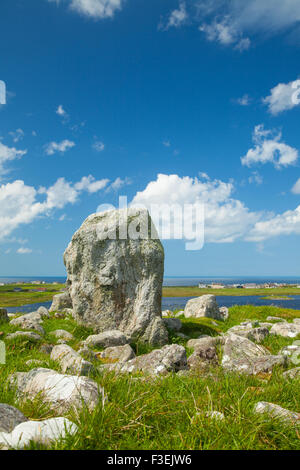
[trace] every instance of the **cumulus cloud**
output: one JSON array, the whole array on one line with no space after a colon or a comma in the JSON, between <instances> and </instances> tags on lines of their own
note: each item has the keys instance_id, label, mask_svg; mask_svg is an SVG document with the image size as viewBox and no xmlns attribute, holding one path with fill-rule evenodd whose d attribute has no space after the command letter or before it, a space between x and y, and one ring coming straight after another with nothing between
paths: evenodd
<instances>
[{"instance_id":1,"label":"cumulus cloud","mask_svg":"<svg viewBox=\"0 0 300 470\"><path fill-rule=\"evenodd\" d=\"M89 177L83 177L80 182L76 183L75 185L75 189L81 191L85 190L86 191L90 193L94 193L99 191L100 190L105 188L109 182L109 179L95 180L95 178L91 175L87 176Z\"/></svg>"},{"instance_id":2,"label":"cumulus cloud","mask_svg":"<svg viewBox=\"0 0 300 470\"><path fill-rule=\"evenodd\" d=\"M59 143L55 142L51 142L45 146L45 153L50 156L58 152L60 153L64 153L75 146L75 143L66 139Z\"/></svg>"},{"instance_id":3,"label":"cumulus cloud","mask_svg":"<svg viewBox=\"0 0 300 470\"><path fill-rule=\"evenodd\" d=\"M273 115L277 115L282 112L292 109L300 104L300 79L286 83L281 83L276 86L271 90L271 94L263 99L263 103L267 105L269 112Z\"/></svg>"},{"instance_id":4,"label":"cumulus cloud","mask_svg":"<svg viewBox=\"0 0 300 470\"><path fill-rule=\"evenodd\" d=\"M98 20L99 19L110 18L114 16L114 14L122 8L124 0L67 0L70 9L84 16ZM61 0L48 0L49 2L58 4L62 3Z\"/></svg>"},{"instance_id":5,"label":"cumulus cloud","mask_svg":"<svg viewBox=\"0 0 300 470\"><path fill-rule=\"evenodd\" d=\"M94 193L104 188L109 180L103 180L97 181L91 175L88 177L83 177L79 182L74 184L68 181L64 178L60 178L51 186L47 188L41 187L37 189L31 186L26 185L23 180L17 180L11 183L0 185L0 242L7 241L7 237L20 226L31 223L38 218L44 216L49 216L55 209L62 209L69 204L75 204L84 190L90 193Z\"/></svg>"},{"instance_id":6,"label":"cumulus cloud","mask_svg":"<svg viewBox=\"0 0 300 470\"><path fill-rule=\"evenodd\" d=\"M131 203L147 207L151 212L151 205L178 204L182 207L186 204L204 204L205 218L205 240L208 242L219 243L232 242L244 236L254 225L261 218L261 214L252 212L240 201L232 197L234 189L233 184L216 180L193 178L187 176L181 177L175 174L171 175L159 174L156 180L149 183L143 191L137 193ZM177 220L175 215L172 225L171 232L174 232L176 226L181 220ZM162 220L166 222L166 216L162 215Z\"/></svg>"},{"instance_id":7,"label":"cumulus cloud","mask_svg":"<svg viewBox=\"0 0 300 470\"><path fill-rule=\"evenodd\" d=\"M197 3L198 17L204 22L202 26L202 31L206 33L208 39L217 41L225 45L231 45L236 47L240 44L243 49L249 48L250 44L249 36L259 33L268 36L274 35L285 31L289 32L299 25L300 17L300 4L298 0L210 0L201 0Z\"/></svg>"},{"instance_id":8,"label":"cumulus cloud","mask_svg":"<svg viewBox=\"0 0 300 470\"><path fill-rule=\"evenodd\" d=\"M264 125L261 124L255 127L253 135L254 148L250 149L245 156L241 158L242 164L249 167L259 163L263 164L272 162L277 169L291 165L294 165L298 159L298 150L288 145L281 141L282 136L280 131L277 135L274 131L264 129Z\"/></svg>"},{"instance_id":9,"label":"cumulus cloud","mask_svg":"<svg viewBox=\"0 0 300 470\"><path fill-rule=\"evenodd\" d=\"M180 2L179 5L178 9L173 10L170 14L167 22L166 26L162 28L166 30L172 27L178 28L179 27L187 21L188 16L185 2Z\"/></svg>"},{"instance_id":10,"label":"cumulus cloud","mask_svg":"<svg viewBox=\"0 0 300 470\"><path fill-rule=\"evenodd\" d=\"M249 96L249 95L246 94L244 95L240 98L239 98L236 100L237 104L241 105L239 106L243 106L245 107L250 105L251 99Z\"/></svg>"},{"instance_id":11,"label":"cumulus cloud","mask_svg":"<svg viewBox=\"0 0 300 470\"><path fill-rule=\"evenodd\" d=\"M253 228L245 238L249 241L259 242L275 237L285 235L300 234L300 205L294 210L289 210L281 214L275 215L267 220L257 222Z\"/></svg>"},{"instance_id":12,"label":"cumulus cloud","mask_svg":"<svg viewBox=\"0 0 300 470\"><path fill-rule=\"evenodd\" d=\"M115 179L115 181L110 184L107 190L108 191L112 190L114 191L118 191L123 187L131 184L131 180L128 178L127 177L123 179L119 177Z\"/></svg>"},{"instance_id":13,"label":"cumulus cloud","mask_svg":"<svg viewBox=\"0 0 300 470\"><path fill-rule=\"evenodd\" d=\"M3 144L0 139L0 176L6 172L8 171L4 169L5 162L6 164L9 160L10 161L22 158L23 156L27 154L27 150L17 150L17 149L13 147L9 147Z\"/></svg>"},{"instance_id":14,"label":"cumulus cloud","mask_svg":"<svg viewBox=\"0 0 300 470\"><path fill-rule=\"evenodd\" d=\"M216 41L225 46L233 46L241 52L250 48L251 42L249 38L244 38L235 26L231 22L230 17L226 17L220 22L215 20L210 24L203 23L199 28L200 31L205 33L208 40L212 42L212 41Z\"/></svg>"}]
</instances>

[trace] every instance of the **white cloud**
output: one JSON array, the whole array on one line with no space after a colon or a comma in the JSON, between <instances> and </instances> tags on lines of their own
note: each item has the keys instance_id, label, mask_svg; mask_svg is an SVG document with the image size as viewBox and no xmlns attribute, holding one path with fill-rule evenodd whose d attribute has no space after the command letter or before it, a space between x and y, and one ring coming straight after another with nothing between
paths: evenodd
<instances>
[{"instance_id":1,"label":"white cloud","mask_svg":"<svg viewBox=\"0 0 300 470\"><path fill-rule=\"evenodd\" d=\"M198 14L201 21L205 20L203 31L206 33L209 40L215 40L226 45L233 45L238 48L241 47L248 49L250 43L249 35L262 34L265 36L271 36L285 31L289 32L299 25L300 17L300 2L297 0L235 0L200 0L197 6Z\"/></svg>"},{"instance_id":2,"label":"white cloud","mask_svg":"<svg viewBox=\"0 0 300 470\"><path fill-rule=\"evenodd\" d=\"M71 141L67 140L63 140L63 141L59 143L55 142L52 142L46 145L45 148L45 153L48 155L52 155L56 153L57 152L63 153L72 148L75 146L75 143Z\"/></svg>"},{"instance_id":3,"label":"white cloud","mask_svg":"<svg viewBox=\"0 0 300 470\"><path fill-rule=\"evenodd\" d=\"M29 248L24 248L22 247L18 249L17 252L19 254L31 254L33 250Z\"/></svg>"},{"instance_id":4,"label":"white cloud","mask_svg":"<svg viewBox=\"0 0 300 470\"><path fill-rule=\"evenodd\" d=\"M59 105L56 110L56 114L61 117L64 123L66 123L69 119L70 116L69 115L63 107L63 105Z\"/></svg>"},{"instance_id":5,"label":"white cloud","mask_svg":"<svg viewBox=\"0 0 300 470\"><path fill-rule=\"evenodd\" d=\"M239 97L236 101L238 105L239 104L241 106L249 106L251 101L251 97L250 99L249 95L246 94L244 95L240 98Z\"/></svg>"},{"instance_id":6,"label":"white cloud","mask_svg":"<svg viewBox=\"0 0 300 470\"><path fill-rule=\"evenodd\" d=\"M281 83L276 86L271 90L270 95L263 99L263 103L267 105L270 113L276 115L284 111L292 109L300 104L300 80L296 80L288 83L287 84Z\"/></svg>"},{"instance_id":7,"label":"white cloud","mask_svg":"<svg viewBox=\"0 0 300 470\"><path fill-rule=\"evenodd\" d=\"M246 240L250 241L259 242L275 237L285 235L290 235L294 234L299 235L300 233L300 205L294 210L289 210L281 214L272 216L267 220L257 222L253 228L246 237Z\"/></svg>"},{"instance_id":8,"label":"white cloud","mask_svg":"<svg viewBox=\"0 0 300 470\"><path fill-rule=\"evenodd\" d=\"M93 145L92 148L98 152L102 152L105 148L105 147L104 143L100 141L96 141Z\"/></svg>"},{"instance_id":9,"label":"white cloud","mask_svg":"<svg viewBox=\"0 0 300 470\"><path fill-rule=\"evenodd\" d=\"M166 147L170 147L171 146L171 142L168 140L164 141L163 140L163 145Z\"/></svg>"},{"instance_id":10,"label":"white cloud","mask_svg":"<svg viewBox=\"0 0 300 470\"><path fill-rule=\"evenodd\" d=\"M124 0L67 0L70 8L74 11L87 17L96 19L109 18L113 17L116 11L121 10ZM57 5L61 3L60 0L48 0L49 2L56 3Z\"/></svg>"},{"instance_id":11,"label":"white cloud","mask_svg":"<svg viewBox=\"0 0 300 470\"><path fill-rule=\"evenodd\" d=\"M215 20L210 24L204 24L199 27L200 31L205 33L209 41L216 41L225 46L231 45L242 52L243 51L249 49L251 42L249 38L243 38L239 32L231 22L229 17L225 17L223 21L219 22Z\"/></svg>"},{"instance_id":12,"label":"white cloud","mask_svg":"<svg viewBox=\"0 0 300 470\"><path fill-rule=\"evenodd\" d=\"M73 204L77 202L82 192L94 193L99 190L104 189L109 180L104 180L96 181L91 175L88 177L83 177L79 182L74 184L65 180L65 178L59 178L50 188L41 187L37 189L31 186L26 185L23 181L17 180L12 183L0 185L0 242L7 241L7 237L20 226L31 223L38 218L44 216L49 216L56 209L62 209L68 204Z\"/></svg>"},{"instance_id":13,"label":"white cloud","mask_svg":"<svg viewBox=\"0 0 300 470\"><path fill-rule=\"evenodd\" d=\"M248 180L250 184L255 183L257 185L261 185L263 182L263 177L257 172L253 172L251 176L248 179Z\"/></svg>"},{"instance_id":14,"label":"white cloud","mask_svg":"<svg viewBox=\"0 0 300 470\"><path fill-rule=\"evenodd\" d=\"M252 212L240 201L232 197L234 188L232 183L227 183L217 180L208 180L206 177L204 182L201 179L188 177L181 177L175 174L171 175L159 174L156 180L149 183L143 191L137 193L133 199L132 204L140 204L150 209L152 204L179 204L182 206L185 204L203 203L205 208L205 240L208 242L218 243L223 242L232 242L244 236L262 216L258 213ZM175 217L174 226L180 222Z\"/></svg>"},{"instance_id":15,"label":"white cloud","mask_svg":"<svg viewBox=\"0 0 300 470\"><path fill-rule=\"evenodd\" d=\"M292 193L296 194L300 194L300 177L292 188Z\"/></svg>"},{"instance_id":16,"label":"white cloud","mask_svg":"<svg viewBox=\"0 0 300 470\"><path fill-rule=\"evenodd\" d=\"M4 166L6 162L21 158L27 153L27 150L17 150L17 149L13 147L9 147L3 144L0 139L0 175L5 173L8 170L5 170Z\"/></svg>"},{"instance_id":17,"label":"white cloud","mask_svg":"<svg viewBox=\"0 0 300 470\"><path fill-rule=\"evenodd\" d=\"M171 12L166 26L165 29L170 29L168 28L175 27L175 28L179 27L187 21L188 15L186 10L186 6L185 2L180 2L179 5L178 9L176 9Z\"/></svg>"},{"instance_id":18,"label":"white cloud","mask_svg":"<svg viewBox=\"0 0 300 470\"><path fill-rule=\"evenodd\" d=\"M263 125L259 125L254 128L253 140L255 147L249 150L245 156L241 158L242 165L249 166L260 163L262 164L269 163L273 163L276 168L284 167L295 164L298 159L298 151L294 148L281 141L282 134L280 133L275 134L274 131L265 130Z\"/></svg>"},{"instance_id":19,"label":"white cloud","mask_svg":"<svg viewBox=\"0 0 300 470\"><path fill-rule=\"evenodd\" d=\"M112 191L117 191L121 189L123 187L131 184L131 180L130 179L126 177L125 179L121 179L119 176L113 183L111 183L107 190L107 191L114 190Z\"/></svg>"},{"instance_id":20,"label":"white cloud","mask_svg":"<svg viewBox=\"0 0 300 470\"><path fill-rule=\"evenodd\" d=\"M75 184L75 189L81 191L85 190L89 192L90 193L94 193L99 191L100 190L105 188L109 182L109 180L107 179L98 180L98 181L91 175L87 176L89 177L83 177L80 182L79 182Z\"/></svg>"},{"instance_id":21,"label":"white cloud","mask_svg":"<svg viewBox=\"0 0 300 470\"><path fill-rule=\"evenodd\" d=\"M23 130L19 128L19 129L16 130L16 131L8 133L12 136L14 142L16 143L23 139L25 134Z\"/></svg>"}]
</instances>

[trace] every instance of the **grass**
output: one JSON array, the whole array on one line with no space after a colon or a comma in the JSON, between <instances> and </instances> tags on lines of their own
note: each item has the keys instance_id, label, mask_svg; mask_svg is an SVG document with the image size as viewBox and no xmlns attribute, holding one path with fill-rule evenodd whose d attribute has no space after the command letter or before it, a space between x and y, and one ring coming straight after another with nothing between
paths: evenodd
<instances>
[{"instance_id":1,"label":"grass","mask_svg":"<svg viewBox=\"0 0 300 470\"><path fill-rule=\"evenodd\" d=\"M62 284L45 284L41 285L25 284L20 285L14 284L8 284L10 285L0 286L0 307L16 307L28 304L51 301L54 295L59 293L61 289L66 286ZM40 288L46 288L46 292L30 292L30 290ZM23 292L14 292L14 288L21 288Z\"/></svg>"},{"instance_id":2,"label":"grass","mask_svg":"<svg viewBox=\"0 0 300 470\"><path fill-rule=\"evenodd\" d=\"M273 402L285 408L300 412L300 381L288 382L283 379L281 369L276 369L273 374L262 377L252 377L231 373L224 374L221 368L216 367L201 375L181 376L173 374L163 378L154 378L138 375L116 375L112 373L95 372L92 378L104 387L108 399L103 410L100 405L91 413L85 409L68 412L65 416L77 424L79 431L75 436L70 436L50 446L30 445L31 449L62 449L157 450L214 450L218 449L261 450L300 450L300 428L289 427L276 420L269 420L264 416L257 416L253 414L254 405L259 401ZM43 360L43 366L59 370L59 365L49 359L49 355L39 352L40 344L19 340L12 343L7 342L7 365L1 366L0 393L0 403L7 403L18 407L29 419L40 420L55 416L39 397L35 400L20 401L7 385L7 380L10 374L16 371L28 371L35 367L26 365L28 359ZM225 323L209 319L182 319L183 327L181 331L191 338L195 338L202 334L208 334L214 336L247 319L264 321L270 315L283 317L290 321L300 315L299 311L274 307L234 306L229 311L230 317ZM74 349L79 349L81 341L91 334L91 329L77 325L69 315L66 319L57 319L53 315L42 323L46 333L43 341L55 344L57 340L49 333L56 329L65 329L74 335L74 340L69 343ZM291 344L294 340L271 336L263 344L273 353L277 353L284 345ZM226 420L218 422L205 416L211 410L223 412ZM9 324L5 323L0 325L1 339L5 339L5 334L18 330ZM137 354L148 353L151 349L144 345L134 344ZM185 346L187 341L172 333L169 342L176 342Z\"/></svg>"},{"instance_id":3,"label":"grass","mask_svg":"<svg viewBox=\"0 0 300 470\"><path fill-rule=\"evenodd\" d=\"M293 287L288 287L269 289L268 288L254 289L225 288L218 290L210 288L199 288L195 286L179 286L173 287L169 287L163 287L163 297L195 297L203 295L212 294L218 296L270 296L270 290L271 292L271 296L274 296L300 295L300 289Z\"/></svg>"}]
</instances>

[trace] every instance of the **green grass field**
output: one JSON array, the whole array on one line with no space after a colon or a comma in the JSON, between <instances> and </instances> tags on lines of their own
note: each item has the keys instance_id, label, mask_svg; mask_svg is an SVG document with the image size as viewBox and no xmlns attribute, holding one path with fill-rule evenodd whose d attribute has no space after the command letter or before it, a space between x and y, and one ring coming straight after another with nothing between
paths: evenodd
<instances>
[{"instance_id":1,"label":"green grass field","mask_svg":"<svg viewBox=\"0 0 300 470\"><path fill-rule=\"evenodd\" d=\"M20 285L12 284L8 284L10 285L0 286L0 307L16 307L28 304L51 301L54 295L58 293L62 289L66 286L62 284L46 284L40 285L24 284ZM44 292L30 292L31 289L45 288L47 290ZM21 288L23 292L14 292L14 288Z\"/></svg>"},{"instance_id":2,"label":"green grass field","mask_svg":"<svg viewBox=\"0 0 300 470\"><path fill-rule=\"evenodd\" d=\"M253 414L253 407L259 401L269 401L291 410L300 412L300 381L287 382L282 378L282 369L276 369L273 374L254 377L231 373L224 374L221 368L213 368L205 373L183 377L173 374L163 378L155 378L98 372L92 376L105 390L108 399L104 407L99 405L95 411L91 413L86 410L69 412L66 416L78 425L80 431L74 436L69 436L48 448L59 449L157 450L228 449L300 450L300 429L284 425L277 420L270 420ZM30 419L39 420L54 416L41 399L21 401L16 398L14 391L7 387L7 377L15 371L29 371L32 367L25 364L28 359L38 359L43 361L43 367L59 370L59 365L49 360L49 356L39 351L40 344L35 344L21 339L11 344L7 341L7 364L0 366L1 375L0 386L0 403L7 403L18 407ZM230 318L225 322L220 322L209 319L182 319L183 325L182 332L194 339L201 334L217 335L246 319L264 320L270 315L283 317L290 321L296 317L300 317L299 311L274 307L235 306L229 310ZM43 341L56 343L50 332L56 329L65 329L74 335L75 339L69 343L74 349L79 349L79 342L91 334L92 330L77 325L71 317L64 319L57 319L52 316L43 323L46 334ZM290 344L295 340L271 336L263 343L274 355L285 345ZM223 412L226 420L218 422L206 417L206 413L212 410ZM4 323L0 325L1 339L5 341L5 335L18 329ZM169 341L186 346L186 341L172 333ZM149 347L134 345L138 354L149 352ZM45 448L34 444L31 449Z\"/></svg>"},{"instance_id":3,"label":"green grass field","mask_svg":"<svg viewBox=\"0 0 300 470\"><path fill-rule=\"evenodd\" d=\"M193 286L179 286L173 287L163 287L163 297L195 297L210 294L218 296L247 296L284 297L288 295L300 295L300 289L293 287L289 287L269 289L240 289L236 288L214 289L208 288L204 289Z\"/></svg>"}]
</instances>

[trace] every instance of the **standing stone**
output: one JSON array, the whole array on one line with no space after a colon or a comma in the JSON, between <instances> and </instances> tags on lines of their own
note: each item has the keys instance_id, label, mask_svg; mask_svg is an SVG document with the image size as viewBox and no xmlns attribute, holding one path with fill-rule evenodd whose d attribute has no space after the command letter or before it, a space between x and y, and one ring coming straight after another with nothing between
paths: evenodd
<instances>
[{"instance_id":1,"label":"standing stone","mask_svg":"<svg viewBox=\"0 0 300 470\"><path fill-rule=\"evenodd\" d=\"M133 342L137 340L154 344L165 344L168 338L167 331L162 321L161 314L161 302L164 265L164 251L147 210L129 209L128 210L110 211L94 214L88 217L80 228L74 235L64 254L64 259L68 276L67 284L72 302L74 319L84 325L95 328L98 332L115 329L124 332Z\"/></svg>"}]
</instances>

